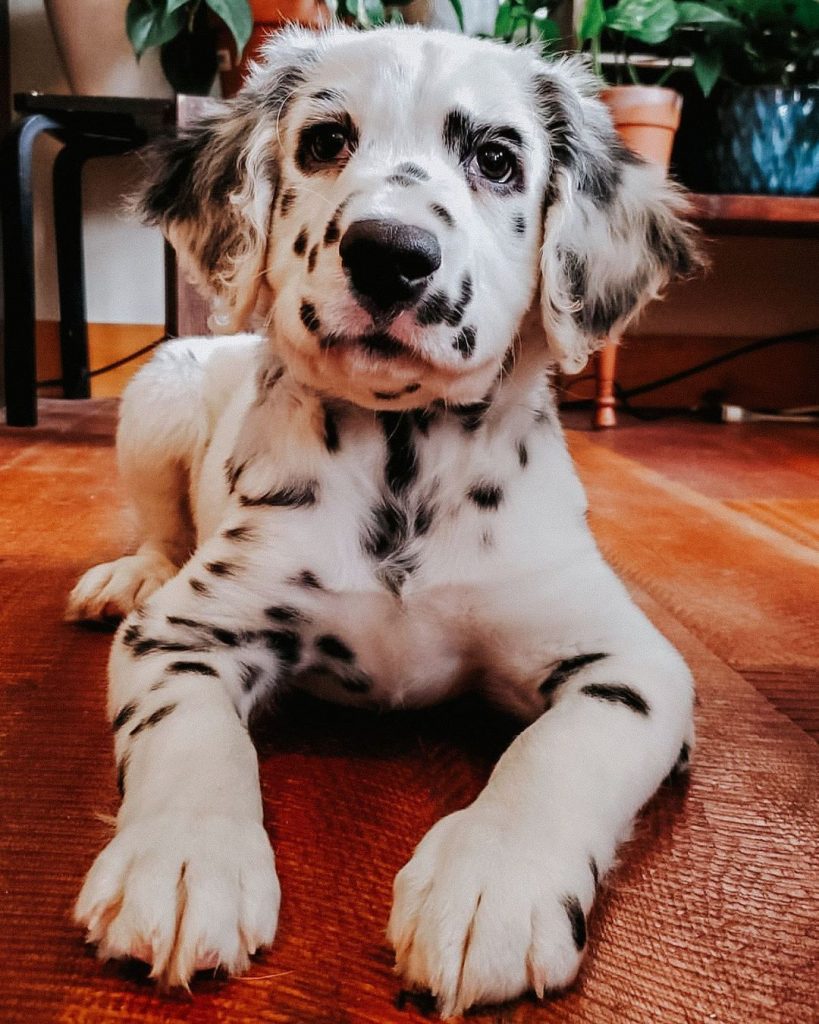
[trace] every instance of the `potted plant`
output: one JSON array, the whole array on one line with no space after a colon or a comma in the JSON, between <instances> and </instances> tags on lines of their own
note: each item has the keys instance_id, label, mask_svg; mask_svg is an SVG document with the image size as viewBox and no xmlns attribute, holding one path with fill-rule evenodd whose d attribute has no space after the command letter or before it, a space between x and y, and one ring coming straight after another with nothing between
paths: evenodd
<instances>
[{"instance_id":1,"label":"potted plant","mask_svg":"<svg viewBox=\"0 0 819 1024\"><path fill-rule=\"evenodd\" d=\"M159 47L162 67L168 80L177 92L204 94L209 93L217 70L216 29L211 15L216 15L232 34L240 53L251 35L252 18L248 0L130 0L126 12L126 31L138 60L150 47Z\"/></svg>"},{"instance_id":2,"label":"potted plant","mask_svg":"<svg viewBox=\"0 0 819 1024\"><path fill-rule=\"evenodd\" d=\"M704 164L705 176L695 184L710 191L764 194L811 195L819 193L819 3L815 0L706 0L705 6L730 20L719 24L700 23L679 33L679 41L691 56L693 72L704 96L709 99L697 126L698 153L689 159Z\"/></svg>"},{"instance_id":3,"label":"potted plant","mask_svg":"<svg viewBox=\"0 0 819 1024\"><path fill-rule=\"evenodd\" d=\"M627 146L649 160L667 168L682 110L682 98L677 91L666 87L665 83L676 70L676 40L681 29L686 26L712 25L721 27L732 22L732 18L712 4L666 0L618 0L613 6L605 7L602 0L587 0L578 28L579 44L590 51L596 72L611 83L600 95L610 108L616 126ZM612 56L604 75L603 52L604 44Z\"/></svg>"}]
</instances>

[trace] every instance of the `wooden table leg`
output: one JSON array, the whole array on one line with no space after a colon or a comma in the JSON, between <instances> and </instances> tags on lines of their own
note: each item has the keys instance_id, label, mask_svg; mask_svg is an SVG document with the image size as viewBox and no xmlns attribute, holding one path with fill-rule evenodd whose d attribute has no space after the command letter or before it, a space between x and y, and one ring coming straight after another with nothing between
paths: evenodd
<instances>
[{"instance_id":1,"label":"wooden table leg","mask_svg":"<svg viewBox=\"0 0 819 1024\"><path fill-rule=\"evenodd\" d=\"M614 391L616 368L617 344L610 340L604 348L597 353L596 360L596 390L593 415L593 426L597 429L611 428L616 426L616 402Z\"/></svg>"}]
</instances>

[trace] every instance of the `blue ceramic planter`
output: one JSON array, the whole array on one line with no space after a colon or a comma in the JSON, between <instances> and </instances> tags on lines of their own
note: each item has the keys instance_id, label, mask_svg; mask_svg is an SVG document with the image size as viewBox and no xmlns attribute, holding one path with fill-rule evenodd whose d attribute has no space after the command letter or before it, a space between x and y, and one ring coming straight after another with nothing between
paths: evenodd
<instances>
[{"instance_id":1,"label":"blue ceramic planter","mask_svg":"<svg viewBox=\"0 0 819 1024\"><path fill-rule=\"evenodd\" d=\"M711 176L717 192L802 196L819 194L819 84L792 88L774 86L764 87L727 88L721 97L717 111L717 133L710 152Z\"/></svg>"}]
</instances>

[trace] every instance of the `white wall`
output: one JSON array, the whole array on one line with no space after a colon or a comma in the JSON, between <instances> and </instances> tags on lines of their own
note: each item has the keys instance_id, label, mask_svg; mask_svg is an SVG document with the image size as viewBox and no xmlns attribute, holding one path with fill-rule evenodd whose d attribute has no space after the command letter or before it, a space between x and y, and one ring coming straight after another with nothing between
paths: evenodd
<instances>
[{"instance_id":1,"label":"white wall","mask_svg":"<svg viewBox=\"0 0 819 1024\"><path fill-rule=\"evenodd\" d=\"M139 171L136 157L96 159L88 163L84 182L86 285L89 322L118 323L160 323L164 320L162 244L158 231L125 221L120 212L122 195ZM10 0L11 72L12 91L70 92L41 0ZM59 319L51 199L51 162L58 147L54 141L43 137L37 144L35 168L37 319ZM116 6L119 0L103 0L110 6ZM72 0L78 9L86 0Z\"/></svg>"}]
</instances>

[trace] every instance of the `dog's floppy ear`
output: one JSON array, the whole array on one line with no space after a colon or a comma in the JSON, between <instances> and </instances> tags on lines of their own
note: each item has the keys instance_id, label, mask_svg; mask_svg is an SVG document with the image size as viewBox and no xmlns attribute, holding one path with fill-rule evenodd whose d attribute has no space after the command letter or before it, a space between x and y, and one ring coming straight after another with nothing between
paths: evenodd
<instances>
[{"instance_id":1,"label":"dog's floppy ear","mask_svg":"<svg viewBox=\"0 0 819 1024\"><path fill-rule=\"evenodd\" d=\"M541 67L536 78L537 103L548 140L551 161L544 205L544 241L541 259L541 300L545 331L554 357L564 371L577 373L610 336L617 340L630 319L672 279L689 275L699 264L692 227L685 222L686 203L680 190L665 180L663 170L633 155L619 141L606 108L594 97L596 82L575 60Z\"/></svg>"},{"instance_id":2,"label":"dog's floppy ear","mask_svg":"<svg viewBox=\"0 0 819 1024\"><path fill-rule=\"evenodd\" d=\"M315 44L309 33L293 30L278 35L266 48L263 62L256 67L248 84L236 99L213 104L213 111L180 128L177 134L154 145L146 153L147 176L132 205L148 224L158 225L176 250L182 270L204 294L214 299L212 326L226 333L240 329L253 309L263 276L271 219L279 177L281 119L294 90L303 81L306 68L315 56Z\"/></svg>"}]
</instances>

